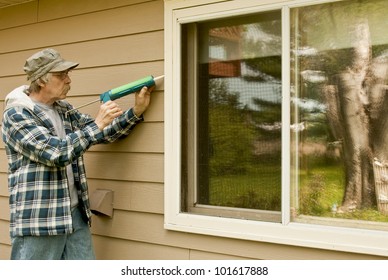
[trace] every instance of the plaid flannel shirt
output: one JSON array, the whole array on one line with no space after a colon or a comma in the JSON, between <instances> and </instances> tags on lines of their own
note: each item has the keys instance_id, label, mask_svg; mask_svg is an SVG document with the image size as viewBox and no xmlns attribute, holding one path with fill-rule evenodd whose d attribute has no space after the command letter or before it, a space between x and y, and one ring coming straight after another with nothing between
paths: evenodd
<instances>
[{"instance_id":1,"label":"plaid flannel shirt","mask_svg":"<svg viewBox=\"0 0 388 280\"><path fill-rule=\"evenodd\" d=\"M8 181L10 212L10 236L47 235L55 235L72 233L71 203L66 170L67 165L72 164L74 175L75 184L78 190L79 202L83 207L84 216L90 222L91 214L83 155L93 144L112 142L129 134L135 125L144 119L135 116L131 109L116 119L101 132L91 117L76 111L64 114L73 107L65 101L58 101L54 105L64 123L66 139L57 138L52 122L40 107L32 103L28 96L19 92L25 88L20 87L9 94L10 98L6 99L7 105L3 116L2 127L2 134L8 161Z\"/></svg>"}]
</instances>

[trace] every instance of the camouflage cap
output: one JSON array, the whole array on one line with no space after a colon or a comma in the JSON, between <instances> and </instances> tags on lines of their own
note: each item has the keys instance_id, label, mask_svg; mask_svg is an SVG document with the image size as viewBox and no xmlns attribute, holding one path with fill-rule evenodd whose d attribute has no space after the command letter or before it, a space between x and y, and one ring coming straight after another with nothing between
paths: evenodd
<instances>
[{"instance_id":1,"label":"camouflage cap","mask_svg":"<svg viewBox=\"0 0 388 280\"><path fill-rule=\"evenodd\" d=\"M80 64L78 63L64 60L56 50L52 49L45 49L38 52L33 55L27 59L23 68L27 75L29 80L34 81L46 74L50 72L60 72L71 69L76 67Z\"/></svg>"}]
</instances>

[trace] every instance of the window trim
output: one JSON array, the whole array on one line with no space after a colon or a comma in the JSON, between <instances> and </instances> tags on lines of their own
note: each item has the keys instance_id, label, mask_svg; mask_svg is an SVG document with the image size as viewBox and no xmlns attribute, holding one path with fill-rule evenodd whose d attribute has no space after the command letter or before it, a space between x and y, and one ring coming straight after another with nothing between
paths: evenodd
<instances>
[{"instance_id":1,"label":"window trim","mask_svg":"<svg viewBox=\"0 0 388 280\"><path fill-rule=\"evenodd\" d=\"M197 0L177 1L171 0L165 2L165 117L165 216L164 225L165 229L186 232L280 244L376 255L388 256L388 235L386 231L372 230L313 224L304 224L290 221L291 176L290 133L290 65L290 8L308 5L343 1L341 0L301 0L293 1L279 0L273 1L263 0L259 2L256 0L220 2L212 0ZM197 214L180 212L181 194L181 176L180 172L181 154L180 150L181 144L181 99L180 94L181 82L181 24L205 20L265 11L282 10L282 89L283 93L282 102L282 163L282 222L278 223L222 218Z\"/></svg>"}]
</instances>

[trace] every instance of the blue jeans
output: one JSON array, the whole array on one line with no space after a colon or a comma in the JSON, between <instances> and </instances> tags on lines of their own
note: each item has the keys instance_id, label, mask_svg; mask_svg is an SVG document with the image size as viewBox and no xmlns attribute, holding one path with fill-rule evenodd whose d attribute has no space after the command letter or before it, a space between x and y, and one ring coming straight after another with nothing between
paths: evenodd
<instances>
[{"instance_id":1,"label":"blue jeans","mask_svg":"<svg viewBox=\"0 0 388 280\"><path fill-rule=\"evenodd\" d=\"M12 242L11 259L14 260L89 260L94 260L95 256L93 247L92 238L89 226L84 222L81 216L80 210L77 208L72 211L72 215L74 232L70 234L51 236L19 236L12 238Z\"/></svg>"}]
</instances>

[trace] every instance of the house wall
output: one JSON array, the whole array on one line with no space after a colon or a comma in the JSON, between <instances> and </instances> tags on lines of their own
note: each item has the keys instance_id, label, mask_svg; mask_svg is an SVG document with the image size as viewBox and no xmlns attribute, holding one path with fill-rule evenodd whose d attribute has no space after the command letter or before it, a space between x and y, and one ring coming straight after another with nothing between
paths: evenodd
<instances>
[{"instance_id":1,"label":"house wall","mask_svg":"<svg viewBox=\"0 0 388 280\"><path fill-rule=\"evenodd\" d=\"M58 50L65 59L80 62L80 66L72 73L72 88L68 99L75 107L98 98L98 94L106 90L148 75L158 76L163 74L164 66L164 36L164 2L160 0L118 0L114 1L92 0L39 0L0 9L0 106L2 110L6 94L14 88L27 82L22 69L25 59L42 48L52 47ZM169 187L164 185L164 92L162 87L152 93L151 106L145 114L145 122L139 125L128 138L112 144L96 146L90 149L85 156L91 194L95 189L109 189L114 191L114 211L113 218L106 218L98 216L93 217L92 230L97 258L102 259L301 259L376 259L380 257L289 246L185 233L165 230L163 225L164 189ZM10 252L8 196L7 183L7 161L2 141L0 147L0 259L9 259ZM123 108L134 105L133 95L117 100ZM94 104L79 110L93 115L97 113L98 105Z\"/></svg>"}]
</instances>

